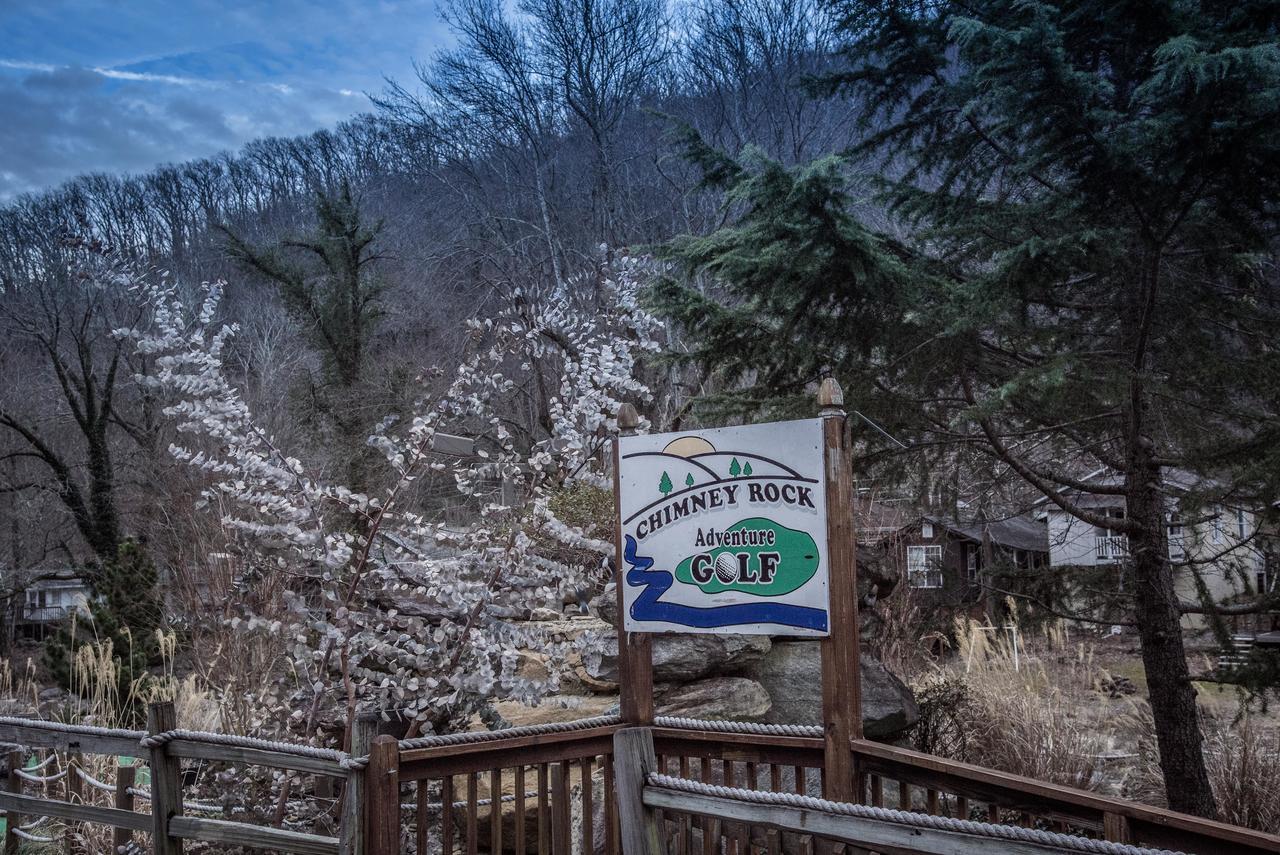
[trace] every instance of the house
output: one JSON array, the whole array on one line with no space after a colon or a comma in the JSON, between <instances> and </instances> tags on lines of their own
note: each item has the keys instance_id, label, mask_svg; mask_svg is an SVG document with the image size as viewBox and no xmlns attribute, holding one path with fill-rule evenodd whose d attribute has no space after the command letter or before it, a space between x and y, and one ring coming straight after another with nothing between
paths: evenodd
<instances>
[{"instance_id":1,"label":"house","mask_svg":"<svg viewBox=\"0 0 1280 855\"><path fill-rule=\"evenodd\" d=\"M992 574L1002 571L1031 570L1048 566L1047 533L1043 523L1022 516L999 520L964 522L938 516L924 515L902 528L884 542L903 571L907 586L923 596L926 602L941 605L962 606L980 604L988 590Z\"/></svg>"},{"instance_id":2,"label":"house","mask_svg":"<svg viewBox=\"0 0 1280 855\"><path fill-rule=\"evenodd\" d=\"M72 570L65 570L43 576L30 584L23 592L22 596L14 605L14 625L17 632L25 636L43 638L51 628L69 617L74 610L87 615L89 599L92 595L88 583Z\"/></svg>"},{"instance_id":3,"label":"house","mask_svg":"<svg viewBox=\"0 0 1280 855\"><path fill-rule=\"evenodd\" d=\"M1256 513L1250 508L1217 503L1201 506L1190 499L1201 482L1188 473L1168 469L1164 477L1168 494L1166 514L1169 556L1175 570L1175 589L1180 599L1187 602L1198 602L1200 583L1214 602L1224 602L1248 592L1275 590L1276 562L1269 552L1272 539L1258 530ZM1059 492L1069 503L1116 523L1112 525L1088 525L1044 497L1037 502L1048 531L1050 566L1065 568L1115 568L1117 587L1122 587L1129 551L1128 539L1120 524L1126 517L1126 501L1122 495L1092 493L1085 490L1065 489ZM1086 483L1108 488L1123 484L1123 476L1101 468L1082 479ZM1202 625L1203 621L1188 615L1183 624L1190 628Z\"/></svg>"}]
</instances>

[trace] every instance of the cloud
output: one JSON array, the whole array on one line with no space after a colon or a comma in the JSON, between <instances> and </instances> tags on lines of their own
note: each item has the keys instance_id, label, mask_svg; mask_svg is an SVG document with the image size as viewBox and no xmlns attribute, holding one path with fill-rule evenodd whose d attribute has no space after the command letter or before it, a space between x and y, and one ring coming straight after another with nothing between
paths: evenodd
<instances>
[{"instance_id":1,"label":"cloud","mask_svg":"<svg viewBox=\"0 0 1280 855\"><path fill-rule=\"evenodd\" d=\"M7 118L0 126L0 199L54 185L81 173L145 171L161 163L212 155L238 146L258 136L299 134L332 124L353 112L351 101L336 92L264 84L245 90L230 86L193 88L104 75L93 69L61 68L18 76L0 74L0 114Z\"/></svg>"},{"instance_id":2,"label":"cloud","mask_svg":"<svg viewBox=\"0 0 1280 855\"><path fill-rule=\"evenodd\" d=\"M363 92L380 90L384 76L408 77L413 58L420 58L448 38L434 12L435 0L406 0L373 4L360 0L187 0L177 6L165 0L3 0L0 9L0 117L0 200L54 185L84 172L142 172L164 162L179 161L235 148L261 135L297 135L331 125L369 106Z\"/></svg>"}]
</instances>

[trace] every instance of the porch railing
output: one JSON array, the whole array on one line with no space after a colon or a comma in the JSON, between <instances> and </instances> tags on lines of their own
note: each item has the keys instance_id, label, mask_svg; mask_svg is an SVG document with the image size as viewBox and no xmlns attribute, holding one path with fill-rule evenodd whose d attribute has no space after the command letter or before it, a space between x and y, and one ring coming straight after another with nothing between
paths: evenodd
<instances>
[{"instance_id":1,"label":"porch railing","mask_svg":"<svg viewBox=\"0 0 1280 855\"><path fill-rule=\"evenodd\" d=\"M1095 536L1095 553L1097 561L1113 561L1122 559L1128 556L1128 544L1127 537L1122 535L1111 535L1107 536Z\"/></svg>"}]
</instances>

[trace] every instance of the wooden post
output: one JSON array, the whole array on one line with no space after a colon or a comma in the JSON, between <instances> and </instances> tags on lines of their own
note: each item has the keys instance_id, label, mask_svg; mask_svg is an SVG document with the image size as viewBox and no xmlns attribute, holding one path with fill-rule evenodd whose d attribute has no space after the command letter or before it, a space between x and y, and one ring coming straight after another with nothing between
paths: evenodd
<instances>
[{"instance_id":1,"label":"wooden post","mask_svg":"<svg viewBox=\"0 0 1280 855\"><path fill-rule=\"evenodd\" d=\"M615 532L615 582L617 605L618 665L620 692L620 714L626 724L636 726L651 726L654 719L652 656L652 639L650 633L627 633L624 628L626 612L624 592L626 584L626 565L624 557L624 539L620 508L620 444L616 437L613 446L613 477L617 526ZM640 417L632 404L626 403L620 407L617 419L619 436L633 436Z\"/></svg>"},{"instance_id":2,"label":"wooden post","mask_svg":"<svg viewBox=\"0 0 1280 855\"><path fill-rule=\"evenodd\" d=\"M822 381L819 393L820 415L823 421L824 473L828 520L827 530L829 565L830 635L820 642L824 733L824 799L847 802L856 801L862 789L860 770L855 770L851 739L862 737L859 630L852 473L846 415L840 386L832 377Z\"/></svg>"},{"instance_id":3,"label":"wooden post","mask_svg":"<svg viewBox=\"0 0 1280 855\"><path fill-rule=\"evenodd\" d=\"M136 767L132 765L118 765L117 769L114 799L114 808L130 811L134 811L134 796L128 791L135 786L136 774ZM115 827L113 831L113 851L119 852L122 847L127 847L132 841L132 833L130 829Z\"/></svg>"},{"instance_id":4,"label":"wooden post","mask_svg":"<svg viewBox=\"0 0 1280 855\"><path fill-rule=\"evenodd\" d=\"M10 751L7 756L7 773L6 790L12 794L21 795L23 789L22 780L17 773L22 767L24 760L22 751ZM14 855L18 852L20 839L16 833L16 828L21 822L21 817L11 810L6 812L6 831L4 843L4 855Z\"/></svg>"},{"instance_id":5,"label":"wooden post","mask_svg":"<svg viewBox=\"0 0 1280 855\"><path fill-rule=\"evenodd\" d=\"M363 811L366 771L351 771L347 776L342 797L342 815L339 832L339 846L341 855L364 855L365 841L363 830ZM355 721L351 724L350 753L353 758L369 756L377 729L378 717L376 712L366 711L358 714Z\"/></svg>"},{"instance_id":6,"label":"wooden post","mask_svg":"<svg viewBox=\"0 0 1280 855\"><path fill-rule=\"evenodd\" d=\"M571 831L570 780L570 768L567 761L551 763L551 852L557 855L561 853L570 853L572 849Z\"/></svg>"},{"instance_id":7,"label":"wooden post","mask_svg":"<svg viewBox=\"0 0 1280 855\"><path fill-rule=\"evenodd\" d=\"M1134 842L1131 833L1127 816L1113 812L1105 812L1103 818L1103 836L1105 840L1116 843L1129 844Z\"/></svg>"},{"instance_id":8,"label":"wooden post","mask_svg":"<svg viewBox=\"0 0 1280 855\"><path fill-rule=\"evenodd\" d=\"M75 804L84 804L83 783L78 773L82 760L80 753L73 744L67 756L65 786L67 802ZM71 821L66 821L64 829L64 848L66 855L72 855L74 848L74 833L78 824Z\"/></svg>"},{"instance_id":9,"label":"wooden post","mask_svg":"<svg viewBox=\"0 0 1280 855\"><path fill-rule=\"evenodd\" d=\"M642 798L647 775L658 769L651 728L624 728L614 733L614 754L615 788L621 833L621 855L666 855L667 850L665 837L659 827L655 811L645 808Z\"/></svg>"},{"instance_id":10,"label":"wooden post","mask_svg":"<svg viewBox=\"0 0 1280 855\"><path fill-rule=\"evenodd\" d=\"M169 835L169 822L172 817L182 815L181 771L179 758L169 756L165 745L159 745L149 750L151 772L152 852L156 855L179 855L183 850L183 840ZM148 705L148 732L153 735L176 729L177 725L175 706L172 701L158 701Z\"/></svg>"},{"instance_id":11,"label":"wooden post","mask_svg":"<svg viewBox=\"0 0 1280 855\"><path fill-rule=\"evenodd\" d=\"M366 855L400 855L399 751L397 739L388 735L374 737L369 754L370 760L365 772L363 808Z\"/></svg>"}]
</instances>

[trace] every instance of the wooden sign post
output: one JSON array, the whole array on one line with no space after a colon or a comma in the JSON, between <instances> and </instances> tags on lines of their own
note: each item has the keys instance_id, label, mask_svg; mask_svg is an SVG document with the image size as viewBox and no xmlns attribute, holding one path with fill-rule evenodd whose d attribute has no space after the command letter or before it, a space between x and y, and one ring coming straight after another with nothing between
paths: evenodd
<instances>
[{"instance_id":1,"label":"wooden sign post","mask_svg":"<svg viewBox=\"0 0 1280 855\"><path fill-rule=\"evenodd\" d=\"M678 632L775 635L820 638L825 759L825 798L855 802L861 792L850 740L862 737L852 474L846 418L840 386L827 378L819 391L820 419L636 436L638 416L631 404L620 407L613 463L618 519L615 546L621 716L628 726L649 726L654 721L652 632Z\"/></svg>"},{"instance_id":2,"label":"wooden sign post","mask_svg":"<svg viewBox=\"0 0 1280 855\"><path fill-rule=\"evenodd\" d=\"M820 416L823 421L824 457L824 477L826 489L830 586L830 634L820 641L824 738L824 798L845 802L860 802L862 793L860 771L854 768L851 739L863 737L861 708L860 649L852 477L847 420L841 387L832 377L822 381L819 393Z\"/></svg>"},{"instance_id":3,"label":"wooden sign post","mask_svg":"<svg viewBox=\"0 0 1280 855\"><path fill-rule=\"evenodd\" d=\"M624 627L626 610L625 598L624 533L621 519L616 523L614 563L617 606L618 665L620 692L620 715L629 726L652 726L654 718L654 704L651 633L626 632ZM634 406L627 402L621 406L617 419L619 436L633 436L639 423L639 416ZM621 491L621 459L619 442L616 438L613 444L613 473L615 504Z\"/></svg>"}]
</instances>

